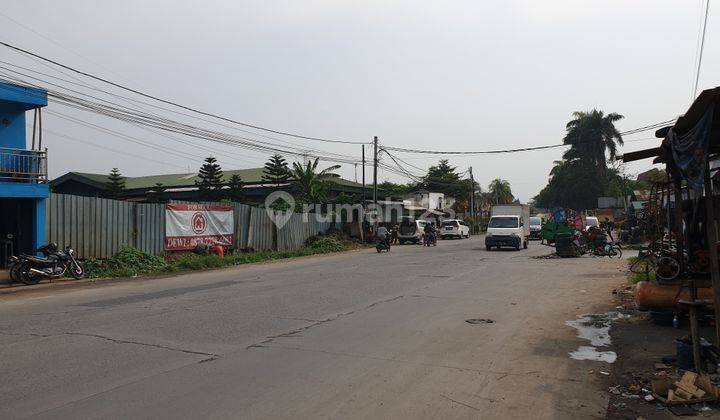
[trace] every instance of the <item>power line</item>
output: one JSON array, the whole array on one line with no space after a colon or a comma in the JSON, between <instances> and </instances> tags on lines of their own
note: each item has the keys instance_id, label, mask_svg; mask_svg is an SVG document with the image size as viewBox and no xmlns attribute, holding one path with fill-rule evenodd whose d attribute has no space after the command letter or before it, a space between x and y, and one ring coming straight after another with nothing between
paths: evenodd
<instances>
[{"instance_id":1,"label":"power line","mask_svg":"<svg viewBox=\"0 0 720 420\"><path fill-rule=\"evenodd\" d=\"M562 143L550 145L525 147L520 148L477 151L440 151L432 150L412 149L389 146L383 146L384 149L407 153L442 155L469 155L492 154L500 154L542 150L571 146L578 143ZM663 127L675 121L676 118L625 131L618 134L622 135L630 135Z\"/></svg>"},{"instance_id":2,"label":"power line","mask_svg":"<svg viewBox=\"0 0 720 420\"><path fill-rule=\"evenodd\" d=\"M4 61L0 61L0 63L4 64L27 71L77 86L81 86L112 97L120 99L127 103L132 102L136 106L146 112L150 113L152 112L140 105L143 105L212 124L271 140L296 147L304 147L304 146L274 137L242 129L236 126L225 124L221 122L172 109L126 96L121 95L101 89L83 82L80 79L51 66L43 61L30 57L29 58L66 76L75 80L75 82L12 63ZM0 66L4 69L20 75L77 93L109 103L121 106L113 102L104 100L91 95L40 79L36 77L25 74L21 72Z\"/></svg>"},{"instance_id":3,"label":"power line","mask_svg":"<svg viewBox=\"0 0 720 420\"><path fill-rule=\"evenodd\" d=\"M110 148L104 145L99 145L95 143L88 141L83 140L73 137L51 130L43 128L43 131L68 140L84 144L90 146L107 150L120 154L156 163L177 168L185 169L185 167L167 162L168 161L162 161L149 158L145 156L129 153L121 150Z\"/></svg>"},{"instance_id":4,"label":"power line","mask_svg":"<svg viewBox=\"0 0 720 420\"><path fill-rule=\"evenodd\" d=\"M259 130L306 140L318 141L331 143L352 144L368 144L364 142L341 140L336 140L307 136L268 128L235 120L212 113L203 111L198 109L154 96L126 86L92 74L69 66L0 40L0 45L36 58L76 73L133 93L147 98L206 116L216 118L224 121Z\"/></svg>"},{"instance_id":5,"label":"power line","mask_svg":"<svg viewBox=\"0 0 720 420\"><path fill-rule=\"evenodd\" d=\"M145 113L136 109L122 105L82 92L54 83L28 75L22 73L2 66L0 68L16 74L22 75L31 79L45 83L51 86L58 87L69 91L95 100L110 105L123 111L124 112L128 111L134 113L135 115L148 116L167 122L171 122L173 121L164 117L151 113ZM43 86L28 82L24 80L11 77L13 80L35 87L40 87L46 89L50 97L57 96L58 92ZM251 140L269 145L276 146L275 144L255 139ZM346 156L329 152L325 152L326 154L344 157L348 157ZM295 144L279 140L283 143L295 146L300 146ZM302 147L303 153L307 153L308 149ZM87 101L86 104L88 103L97 104L97 102L91 101ZM72 97L71 95L64 94L65 98ZM101 92L113 95L113 94L100 90ZM255 134L244 130L240 130L248 133ZM58 78L53 76L47 75L49 77ZM318 153L311 149L309 150ZM84 85L82 85L88 87L90 86ZM266 135L261 137L267 137ZM298 147L297 150L301 150ZM15 66L21 68L20 66ZM73 82L65 81L71 83ZM181 114L184 115L188 114Z\"/></svg>"},{"instance_id":6,"label":"power line","mask_svg":"<svg viewBox=\"0 0 720 420\"><path fill-rule=\"evenodd\" d=\"M289 150L275 144L255 139L223 133L194 126L168 119L157 115L145 113L86 94L80 93L106 103L89 100L47 89L47 95L52 102L61 104L68 107L92 112L139 126L149 127L233 146L259 151L299 156L308 154L308 150ZM328 152L324 154L316 151L311 151L313 156L322 160L346 163L356 163L358 158ZM33 86L39 86L20 79L20 82ZM10 83L15 83L17 79L11 77ZM4 88L16 88L13 86L7 86ZM63 88L69 90L73 89Z\"/></svg>"},{"instance_id":7,"label":"power line","mask_svg":"<svg viewBox=\"0 0 720 420\"><path fill-rule=\"evenodd\" d=\"M694 86L692 94L693 98L697 95L697 91L699 80L701 68L704 46L707 24L708 14L709 10L710 0L706 0L705 7L704 18L702 28L702 33L698 55L697 63L697 67L695 73L695 79Z\"/></svg>"}]
</instances>

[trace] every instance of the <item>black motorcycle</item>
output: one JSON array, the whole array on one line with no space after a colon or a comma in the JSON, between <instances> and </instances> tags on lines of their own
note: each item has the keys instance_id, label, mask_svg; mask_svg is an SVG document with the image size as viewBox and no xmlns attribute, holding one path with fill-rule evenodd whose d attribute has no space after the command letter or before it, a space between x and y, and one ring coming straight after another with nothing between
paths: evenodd
<instances>
[{"instance_id":1,"label":"black motorcycle","mask_svg":"<svg viewBox=\"0 0 720 420\"><path fill-rule=\"evenodd\" d=\"M437 234L434 232L428 232L424 234L423 242L424 246L437 246Z\"/></svg>"},{"instance_id":2,"label":"black motorcycle","mask_svg":"<svg viewBox=\"0 0 720 420\"><path fill-rule=\"evenodd\" d=\"M389 253L391 246L389 237L384 239L379 239L376 244L376 249L378 253L380 253L384 250Z\"/></svg>"},{"instance_id":3,"label":"black motorcycle","mask_svg":"<svg viewBox=\"0 0 720 420\"><path fill-rule=\"evenodd\" d=\"M32 255L23 255L11 257L9 263L9 273L12 280L21 282L28 285L38 284L43 278L59 278L68 274L76 279L80 279L84 277L84 270L74 256L74 252L69 246L63 251L59 250L57 244L51 243L37 249L37 252L41 253L44 257L39 257Z\"/></svg>"}]
</instances>

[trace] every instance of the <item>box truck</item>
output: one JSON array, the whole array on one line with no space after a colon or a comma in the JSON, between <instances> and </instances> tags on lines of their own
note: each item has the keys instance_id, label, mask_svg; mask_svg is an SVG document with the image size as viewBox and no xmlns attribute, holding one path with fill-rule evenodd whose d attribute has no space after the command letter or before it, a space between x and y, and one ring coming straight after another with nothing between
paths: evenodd
<instances>
[{"instance_id":1,"label":"box truck","mask_svg":"<svg viewBox=\"0 0 720 420\"><path fill-rule=\"evenodd\" d=\"M491 217L489 221L485 239L486 250L490 251L494 247L498 249L504 246L509 247L513 247L518 251L520 247L527 248L530 234L530 210L528 205L522 204L511 204L507 205L496 205L491 207Z\"/></svg>"}]
</instances>

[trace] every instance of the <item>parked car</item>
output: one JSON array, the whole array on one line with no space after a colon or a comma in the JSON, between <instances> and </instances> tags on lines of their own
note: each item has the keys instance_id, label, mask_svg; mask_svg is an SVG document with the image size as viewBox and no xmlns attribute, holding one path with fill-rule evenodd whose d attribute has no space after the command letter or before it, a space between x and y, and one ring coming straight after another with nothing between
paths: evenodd
<instances>
[{"instance_id":1,"label":"parked car","mask_svg":"<svg viewBox=\"0 0 720 420\"><path fill-rule=\"evenodd\" d=\"M398 233L398 240L400 244L404 244L407 242L411 242L417 244L421 243L422 241L425 226L430 222L426 220L421 220L408 217L403 217L399 226Z\"/></svg>"},{"instance_id":2,"label":"parked car","mask_svg":"<svg viewBox=\"0 0 720 420\"><path fill-rule=\"evenodd\" d=\"M491 217L489 221L485 239L486 250L490 251L494 247L499 248L503 246L508 246L513 247L517 250L528 247L529 231L529 206L521 204L515 204L511 205L496 205L491 208Z\"/></svg>"},{"instance_id":3,"label":"parked car","mask_svg":"<svg viewBox=\"0 0 720 420\"><path fill-rule=\"evenodd\" d=\"M456 219L443 220L439 231L439 235L442 239L455 238L469 238L470 233L470 228L464 221Z\"/></svg>"},{"instance_id":4,"label":"parked car","mask_svg":"<svg viewBox=\"0 0 720 420\"><path fill-rule=\"evenodd\" d=\"M529 239L542 239L542 218L534 216L535 217L530 217L530 228Z\"/></svg>"}]
</instances>

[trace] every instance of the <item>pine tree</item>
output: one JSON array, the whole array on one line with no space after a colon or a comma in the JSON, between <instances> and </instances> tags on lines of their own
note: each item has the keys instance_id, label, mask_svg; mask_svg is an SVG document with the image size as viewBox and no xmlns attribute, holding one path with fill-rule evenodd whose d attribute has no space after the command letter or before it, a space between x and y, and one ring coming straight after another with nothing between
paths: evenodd
<instances>
[{"instance_id":1,"label":"pine tree","mask_svg":"<svg viewBox=\"0 0 720 420\"><path fill-rule=\"evenodd\" d=\"M288 183L290 179L290 170L288 164L282 156L278 154L276 154L270 157L269 161L265 164L263 172L262 181L279 187L280 185Z\"/></svg>"},{"instance_id":2,"label":"pine tree","mask_svg":"<svg viewBox=\"0 0 720 420\"><path fill-rule=\"evenodd\" d=\"M230 178L227 184L226 196L230 201L237 202L241 201L244 195L243 186L244 188L244 183L239 175L233 174Z\"/></svg>"},{"instance_id":3,"label":"pine tree","mask_svg":"<svg viewBox=\"0 0 720 420\"><path fill-rule=\"evenodd\" d=\"M207 157L198 174L199 180L194 182L198 186L200 199L204 201L218 201L221 197L223 182L222 183L223 175L221 168L214 157Z\"/></svg>"},{"instance_id":4,"label":"pine tree","mask_svg":"<svg viewBox=\"0 0 720 420\"><path fill-rule=\"evenodd\" d=\"M125 177L122 176L118 168L113 168L108 176L108 182L106 183L107 189L107 194L109 197L116 198L125 190Z\"/></svg>"}]
</instances>

